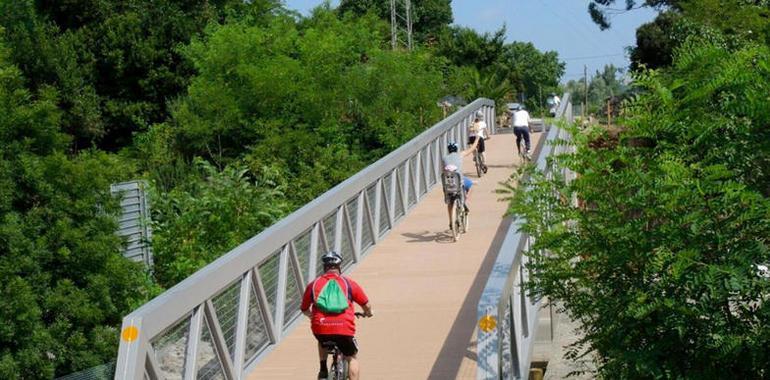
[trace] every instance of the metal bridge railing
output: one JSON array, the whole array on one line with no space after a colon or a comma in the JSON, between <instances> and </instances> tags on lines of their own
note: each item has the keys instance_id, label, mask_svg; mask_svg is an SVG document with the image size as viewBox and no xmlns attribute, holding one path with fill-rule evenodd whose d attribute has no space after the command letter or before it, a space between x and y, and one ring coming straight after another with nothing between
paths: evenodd
<instances>
[{"instance_id":1,"label":"metal bridge railing","mask_svg":"<svg viewBox=\"0 0 770 380\"><path fill-rule=\"evenodd\" d=\"M481 110L494 134L495 109L493 100L478 99L437 124L412 140L194 274L124 318L115 379L242 379L272 349L277 346L295 325L300 315L299 307L304 286L322 271L319 255L333 248L346 258L344 271L350 271L440 180L440 161L449 140L466 146L468 127L477 111Z\"/></svg>"},{"instance_id":2,"label":"metal bridge railing","mask_svg":"<svg viewBox=\"0 0 770 380\"><path fill-rule=\"evenodd\" d=\"M478 357L477 368L477 380L504 379L528 379L531 355L537 326L537 313L540 306L540 299L536 299L526 292L523 285L528 281L530 274L527 266L529 259L526 253L534 242L535 238L519 231L524 221L518 218L510 225L491 273L480 299L477 310L479 325L477 340ZM570 138L563 129L551 125L536 162L538 170L550 175L553 168L547 167L547 156L563 153L567 146L555 144L553 141ZM557 111L556 119L572 121L572 105L568 92L564 97Z\"/></svg>"}]
</instances>

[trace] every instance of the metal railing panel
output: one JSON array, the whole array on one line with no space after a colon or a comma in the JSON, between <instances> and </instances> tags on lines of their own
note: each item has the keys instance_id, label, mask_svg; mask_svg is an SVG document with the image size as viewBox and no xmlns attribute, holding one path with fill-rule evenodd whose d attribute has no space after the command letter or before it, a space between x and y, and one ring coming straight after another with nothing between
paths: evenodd
<instances>
[{"instance_id":1,"label":"metal railing panel","mask_svg":"<svg viewBox=\"0 0 770 380\"><path fill-rule=\"evenodd\" d=\"M537 325L537 312L541 302L525 290L530 275L527 265L529 259L526 254L536 238L519 232L524 222L519 217L511 223L507 232L488 280L480 298L477 310L479 325L477 340L477 379L526 379L529 374L530 359ZM565 146L554 143L560 139L570 138L562 128L551 127L535 163L538 170L549 175L552 168L547 167L549 156L562 152ZM572 120L570 98L566 93L557 111L557 119Z\"/></svg>"},{"instance_id":2,"label":"metal railing panel","mask_svg":"<svg viewBox=\"0 0 770 380\"><path fill-rule=\"evenodd\" d=\"M319 258L327 249L335 248L342 252L349 269L408 213L438 180L440 158L450 134L462 146L469 120L477 110L494 115L494 104L491 100L479 99L443 120L394 151L218 259L124 318L121 343L115 375L117 379L170 378L220 377L242 379L244 373L282 340L298 319L297 301L306 283L321 271Z\"/></svg>"},{"instance_id":3,"label":"metal railing panel","mask_svg":"<svg viewBox=\"0 0 770 380\"><path fill-rule=\"evenodd\" d=\"M111 185L111 193L115 196L120 197L120 203L122 211L118 221L119 224L117 234L126 239L127 243L123 250L123 256L131 260L143 262L147 268L152 268L153 264L153 256L150 242L152 235L152 230L149 223L150 215L149 202L146 193L147 184L143 181L129 181Z\"/></svg>"}]
</instances>

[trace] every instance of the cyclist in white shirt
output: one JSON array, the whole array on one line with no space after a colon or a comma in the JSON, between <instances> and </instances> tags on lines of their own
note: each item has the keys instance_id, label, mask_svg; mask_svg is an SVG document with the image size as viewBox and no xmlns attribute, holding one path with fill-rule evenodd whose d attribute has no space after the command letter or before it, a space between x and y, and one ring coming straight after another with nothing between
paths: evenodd
<instances>
[{"instance_id":1,"label":"cyclist in white shirt","mask_svg":"<svg viewBox=\"0 0 770 380\"><path fill-rule=\"evenodd\" d=\"M483 159L486 163L485 150L485 145L484 141L488 138L488 131L487 126L483 118L483 114L481 111L477 111L474 122L470 125L468 135L468 145L472 146L478 137L478 146L477 148ZM482 169L485 174L487 170L486 165L483 165Z\"/></svg>"},{"instance_id":2,"label":"cyclist in white shirt","mask_svg":"<svg viewBox=\"0 0 770 380\"><path fill-rule=\"evenodd\" d=\"M529 113L524 108L524 106L520 105L513 109L512 124L513 130L516 136L516 144L519 146L521 139L524 139L527 157L530 153L530 123L531 121Z\"/></svg>"}]
</instances>

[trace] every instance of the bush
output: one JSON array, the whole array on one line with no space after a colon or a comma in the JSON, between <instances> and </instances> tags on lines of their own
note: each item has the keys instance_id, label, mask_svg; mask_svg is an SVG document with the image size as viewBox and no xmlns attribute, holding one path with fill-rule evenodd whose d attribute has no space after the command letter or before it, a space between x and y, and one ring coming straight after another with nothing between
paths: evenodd
<instances>
[{"instance_id":1,"label":"bush","mask_svg":"<svg viewBox=\"0 0 770 380\"><path fill-rule=\"evenodd\" d=\"M676 54L671 72L647 71L635 80L643 92L626 107L630 115L618 139L610 139L603 130L583 131L572 129L577 153L560 157L555 161L579 174L570 184L560 177L548 179L536 172L531 181L532 191L517 190L510 210L527 218L526 231L539 237L535 249L546 249L548 254L533 252L536 280L531 290L562 302L569 315L581 324L585 338L572 347L571 357L590 352L596 355L600 378L715 379L729 377L760 379L770 376L770 304L770 280L758 276L756 265L769 262L770 201L767 197L768 117L770 112L764 99L770 90L767 47L749 46L733 51L707 43L690 41ZM580 198L580 207L566 201L574 197ZM541 213L548 207L554 212Z\"/></svg>"}]
</instances>

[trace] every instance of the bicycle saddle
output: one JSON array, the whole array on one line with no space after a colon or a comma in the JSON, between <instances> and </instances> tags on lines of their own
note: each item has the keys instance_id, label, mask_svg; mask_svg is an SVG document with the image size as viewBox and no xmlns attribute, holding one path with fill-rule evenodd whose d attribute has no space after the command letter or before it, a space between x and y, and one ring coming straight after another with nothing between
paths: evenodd
<instances>
[{"instance_id":1,"label":"bicycle saddle","mask_svg":"<svg viewBox=\"0 0 770 380\"><path fill-rule=\"evenodd\" d=\"M331 341L326 341L321 343L322 347L328 351L333 351L337 346L335 342Z\"/></svg>"}]
</instances>

